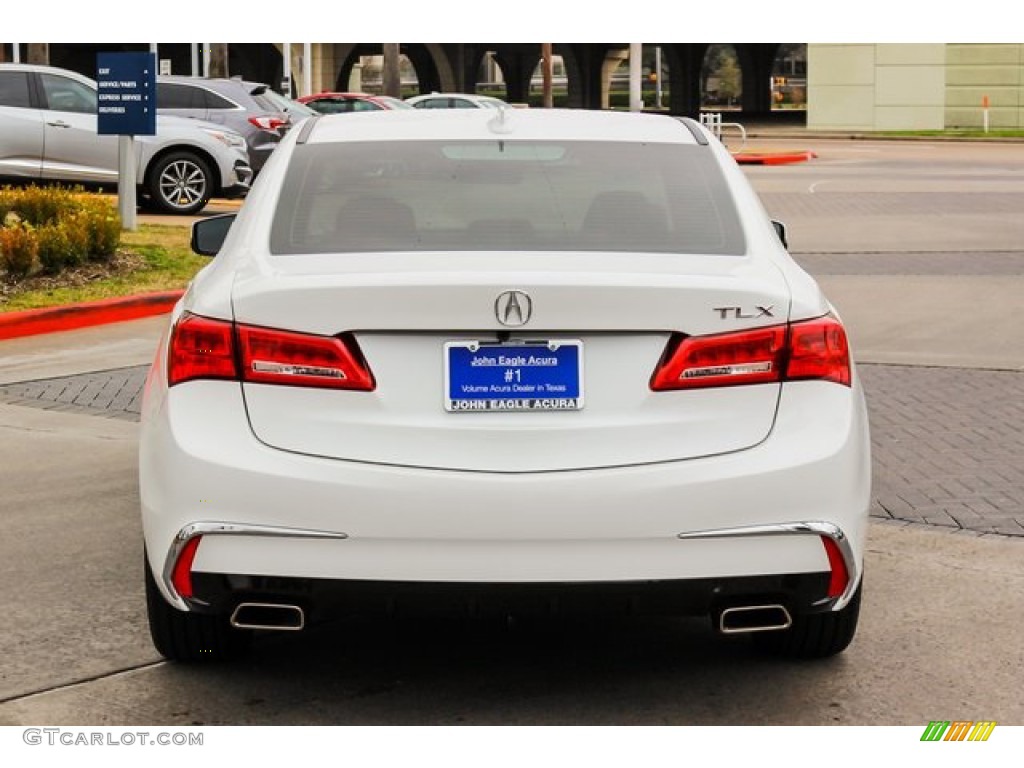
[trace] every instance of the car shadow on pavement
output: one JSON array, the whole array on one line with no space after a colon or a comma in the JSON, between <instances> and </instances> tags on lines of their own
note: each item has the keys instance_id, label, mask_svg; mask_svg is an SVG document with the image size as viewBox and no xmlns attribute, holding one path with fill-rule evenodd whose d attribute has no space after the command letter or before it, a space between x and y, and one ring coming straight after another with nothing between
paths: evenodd
<instances>
[{"instance_id":1,"label":"car shadow on pavement","mask_svg":"<svg viewBox=\"0 0 1024 768\"><path fill-rule=\"evenodd\" d=\"M278 634L258 637L251 656L233 665L166 665L158 669L154 684L163 703L178 700L170 714L175 721L197 724L421 724L745 724L828 723L840 720L836 703L829 698L829 677L847 664L842 658L811 664L782 661L759 654L747 638L716 636L704 619L640 618L518 621L349 619L321 625L300 635ZM781 702L797 677L800 701Z\"/></svg>"}]
</instances>

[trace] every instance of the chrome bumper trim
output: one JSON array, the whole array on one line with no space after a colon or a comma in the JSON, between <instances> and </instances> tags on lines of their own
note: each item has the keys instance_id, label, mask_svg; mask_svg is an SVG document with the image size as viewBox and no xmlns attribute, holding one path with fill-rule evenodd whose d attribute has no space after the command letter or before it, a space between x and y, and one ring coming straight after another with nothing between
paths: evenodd
<instances>
[{"instance_id":1,"label":"chrome bumper trim","mask_svg":"<svg viewBox=\"0 0 1024 768\"><path fill-rule=\"evenodd\" d=\"M221 522L196 522L183 527L174 538L166 556L162 576L163 584L168 594L173 597L172 603L181 610L190 610L188 602L178 594L173 585L172 576L177 559L188 542L197 536L216 535L226 535L326 539L340 540L349 538L346 533L272 526L255 525Z\"/></svg>"},{"instance_id":2,"label":"chrome bumper trim","mask_svg":"<svg viewBox=\"0 0 1024 768\"><path fill-rule=\"evenodd\" d=\"M809 521L748 526L680 533L676 536L683 540L718 538L792 535L803 535L826 536L835 542L843 558L849 577L848 584L843 594L836 598L830 610L837 611L846 606L858 586L861 574L848 538L839 527L831 523L820 521Z\"/></svg>"}]
</instances>

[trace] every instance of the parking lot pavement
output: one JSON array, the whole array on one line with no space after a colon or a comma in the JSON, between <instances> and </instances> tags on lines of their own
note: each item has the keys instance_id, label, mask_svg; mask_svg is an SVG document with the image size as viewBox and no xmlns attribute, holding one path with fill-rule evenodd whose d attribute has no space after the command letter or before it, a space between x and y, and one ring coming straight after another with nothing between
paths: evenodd
<instances>
[{"instance_id":1,"label":"parking lot pavement","mask_svg":"<svg viewBox=\"0 0 1024 768\"><path fill-rule=\"evenodd\" d=\"M794 258L815 276L841 315L859 361L866 362L1024 371L1024 313L1006 311L1010 307L1017 306L1024 291L1024 256L1019 252L996 251L992 252L868 253L797 253Z\"/></svg>"},{"instance_id":2,"label":"parking lot pavement","mask_svg":"<svg viewBox=\"0 0 1024 768\"><path fill-rule=\"evenodd\" d=\"M151 361L158 339L168 323L168 317L163 315L143 319L97 326L58 333L36 335L0 341L0 385L36 379L51 378L144 364Z\"/></svg>"},{"instance_id":3,"label":"parking lot pavement","mask_svg":"<svg viewBox=\"0 0 1024 768\"><path fill-rule=\"evenodd\" d=\"M213 199L198 215L190 216L164 214L140 211L137 218L138 224L154 224L168 226L189 226L196 221L207 217L230 213L237 213L244 201L243 199Z\"/></svg>"}]
</instances>

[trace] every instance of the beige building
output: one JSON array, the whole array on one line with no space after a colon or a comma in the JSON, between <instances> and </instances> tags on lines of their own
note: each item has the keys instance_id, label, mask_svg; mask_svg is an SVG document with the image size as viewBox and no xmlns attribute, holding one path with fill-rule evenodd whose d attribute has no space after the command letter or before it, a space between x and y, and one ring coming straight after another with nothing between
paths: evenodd
<instances>
[{"instance_id":1,"label":"beige building","mask_svg":"<svg viewBox=\"0 0 1024 768\"><path fill-rule=\"evenodd\" d=\"M1024 129L1024 44L810 44L808 48L808 127L817 129L852 130L934 130L983 127L985 98L989 103L989 124L992 129Z\"/></svg>"}]
</instances>

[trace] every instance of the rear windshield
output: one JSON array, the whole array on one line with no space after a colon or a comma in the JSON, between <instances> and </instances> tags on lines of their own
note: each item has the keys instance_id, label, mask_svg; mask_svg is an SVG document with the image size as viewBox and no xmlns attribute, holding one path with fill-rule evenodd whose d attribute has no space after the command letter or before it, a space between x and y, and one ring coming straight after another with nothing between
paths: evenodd
<instances>
[{"instance_id":1,"label":"rear windshield","mask_svg":"<svg viewBox=\"0 0 1024 768\"><path fill-rule=\"evenodd\" d=\"M289 113L294 116L296 122L301 118L316 115L315 111L301 103L287 98L269 89L258 92L253 91L250 95L259 108L270 112Z\"/></svg>"},{"instance_id":2,"label":"rear windshield","mask_svg":"<svg viewBox=\"0 0 1024 768\"><path fill-rule=\"evenodd\" d=\"M710 150L705 146L603 142L534 142L493 140L471 142L411 141L325 143L296 146L272 224L271 252L275 254L396 251L607 251L675 253L743 254L746 246L731 195Z\"/></svg>"}]
</instances>

